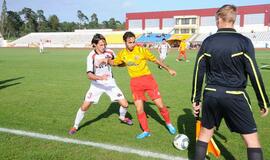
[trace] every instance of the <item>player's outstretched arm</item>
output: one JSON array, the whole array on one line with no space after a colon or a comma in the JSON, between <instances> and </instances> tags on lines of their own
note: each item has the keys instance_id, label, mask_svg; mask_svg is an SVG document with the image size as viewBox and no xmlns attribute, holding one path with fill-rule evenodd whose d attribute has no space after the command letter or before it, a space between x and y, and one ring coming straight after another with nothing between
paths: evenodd
<instances>
[{"instance_id":1,"label":"player's outstretched arm","mask_svg":"<svg viewBox=\"0 0 270 160\"><path fill-rule=\"evenodd\" d=\"M107 59L107 64L112 65L110 66L122 67L126 67L126 64L125 63L121 61L122 62L117 62L116 64L115 59Z\"/></svg>"},{"instance_id":2,"label":"player's outstretched arm","mask_svg":"<svg viewBox=\"0 0 270 160\"><path fill-rule=\"evenodd\" d=\"M164 68L168 71L170 75L175 76L176 75L176 71L170 68L162 62L157 59L156 59L155 63Z\"/></svg>"},{"instance_id":3,"label":"player's outstretched arm","mask_svg":"<svg viewBox=\"0 0 270 160\"><path fill-rule=\"evenodd\" d=\"M114 62L114 60L112 59L107 59L107 64L110 64L112 66L117 66Z\"/></svg>"}]
</instances>

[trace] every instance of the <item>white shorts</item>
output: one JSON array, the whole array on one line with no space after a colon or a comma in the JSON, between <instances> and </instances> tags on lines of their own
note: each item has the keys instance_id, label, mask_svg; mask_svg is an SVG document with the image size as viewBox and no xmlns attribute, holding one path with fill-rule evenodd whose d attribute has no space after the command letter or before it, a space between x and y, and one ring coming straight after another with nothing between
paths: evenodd
<instances>
[{"instance_id":1,"label":"white shorts","mask_svg":"<svg viewBox=\"0 0 270 160\"><path fill-rule=\"evenodd\" d=\"M92 83L88 91L85 96L85 101L89 102L93 102L94 104L98 103L100 98L103 93L105 93L110 97L111 101L118 101L125 98L122 92L116 84L114 80L113 83L112 83L109 85L108 86L99 84Z\"/></svg>"},{"instance_id":2,"label":"white shorts","mask_svg":"<svg viewBox=\"0 0 270 160\"><path fill-rule=\"evenodd\" d=\"M161 53L160 55L160 59L164 59L163 60L166 58L167 54L168 53Z\"/></svg>"}]
</instances>

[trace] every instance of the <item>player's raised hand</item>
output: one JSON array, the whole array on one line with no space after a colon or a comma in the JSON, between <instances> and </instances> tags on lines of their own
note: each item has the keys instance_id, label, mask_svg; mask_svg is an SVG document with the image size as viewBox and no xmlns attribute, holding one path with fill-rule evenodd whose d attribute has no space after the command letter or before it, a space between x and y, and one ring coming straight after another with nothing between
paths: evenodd
<instances>
[{"instance_id":1,"label":"player's raised hand","mask_svg":"<svg viewBox=\"0 0 270 160\"><path fill-rule=\"evenodd\" d=\"M269 112L268 108L262 108L260 109L261 117L264 117L268 115L268 110Z\"/></svg>"}]
</instances>

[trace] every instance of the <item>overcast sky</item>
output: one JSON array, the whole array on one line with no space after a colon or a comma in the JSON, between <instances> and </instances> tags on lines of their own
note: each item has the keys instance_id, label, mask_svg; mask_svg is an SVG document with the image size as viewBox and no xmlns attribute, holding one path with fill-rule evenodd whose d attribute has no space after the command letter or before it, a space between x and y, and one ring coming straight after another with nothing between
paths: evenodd
<instances>
[{"instance_id":1,"label":"overcast sky","mask_svg":"<svg viewBox=\"0 0 270 160\"><path fill-rule=\"evenodd\" d=\"M125 14L132 12L142 12L157 11L176 10L196 9L207 8L217 8L225 4L233 4L237 6L253 5L260 4L270 4L269 0L211 0L190 0L183 2L183 0L6 0L7 4L7 9L14 11L19 11L25 7L32 8L35 12L38 10L43 10L47 19L51 15L55 14L59 17L60 21L65 21L72 22L70 21L78 22L77 11L80 10L88 17L94 13L96 13L100 21L107 20L112 17L122 22L125 21ZM2 7L3 0L1 0L0 7Z\"/></svg>"}]
</instances>

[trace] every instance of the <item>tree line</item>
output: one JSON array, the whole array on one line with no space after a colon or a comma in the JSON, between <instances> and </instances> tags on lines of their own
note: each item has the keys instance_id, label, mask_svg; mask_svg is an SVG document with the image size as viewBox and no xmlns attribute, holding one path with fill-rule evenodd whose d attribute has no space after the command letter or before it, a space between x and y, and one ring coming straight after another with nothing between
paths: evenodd
<instances>
[{"instance_id":1,"label":"tree line","mask_svg":"<svg viewBox=\"0 0 270 160\"><path fill-rule=\"evenodd\" d=\"M21 11L16 12L7 10L6 0L3 0L1 15L0 20L0 31L2 35L5 39L11 39L20 37L32 32L71 32L77 29L102 29L125 30L125 22L122 23L114 18L110 18L108 21L99 22L98 17L96 13L91 14L89 17L87 16L80 10L77 11L77 15L79 22L61 22L57 15L50 15L47 19L44 15L44 11L42 10L33 11L31 8L24 7Z\"/></svg>"}]
</instances>

